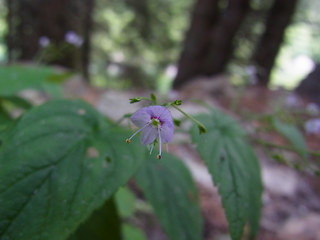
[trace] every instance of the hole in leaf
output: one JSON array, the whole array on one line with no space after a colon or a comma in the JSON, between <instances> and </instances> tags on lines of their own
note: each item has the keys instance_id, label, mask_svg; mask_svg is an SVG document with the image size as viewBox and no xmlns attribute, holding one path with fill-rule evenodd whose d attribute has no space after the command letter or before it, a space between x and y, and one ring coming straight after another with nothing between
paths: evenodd
<instances>
[{"instance_id":1,"label":"hole in leaf","mask_svg":"<svg viewBox=\"0 0 320 240\"><path fill-rule=\"evenodd\" d=\"M86 153L86 157L89 158L94 158L99 157L99 152L96 148L92 147L88 147Z\"/></svg>"},{"instance_id":2,"label":"hole in leaf","mask_svg":"<svg viewBox=\"0 0 320 240\"><path fill-rule=\"evenodd\" d=\"M106 156L105 159L106 160L102 162L102 166L103 168L107 168L108 166L112 161L112 159L108 156Z\"/></svg>"},{"instance_id":3,"label":"hole in leaf","mask_svg":"<svg viewBox=\"0 0 320 240\"><path fill-rule=\"evenodd\" d=\"M86 113L87 112L83 109L79 109L78 112L79 115L85 115Z\"/></svg>"}]
</instances>

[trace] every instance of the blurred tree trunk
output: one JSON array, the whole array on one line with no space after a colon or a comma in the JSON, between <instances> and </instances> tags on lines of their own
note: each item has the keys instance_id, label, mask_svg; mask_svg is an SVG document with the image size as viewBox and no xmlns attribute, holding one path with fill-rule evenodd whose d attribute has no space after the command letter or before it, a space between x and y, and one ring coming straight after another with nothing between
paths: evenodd
<instances>
[{"instance_id":1,"label":"blurred tree trunk","mask_svg":"<svg viewBox=\"0 0 320 240\"><path fill-rule=\"evenodd\" d=\"M58 64L83 73L87 76L87 69L89 62L90 40L90 33L92 25L92 13L94 5L94 0L79 0L75 1L71 0L7 0L8 10L8 18L9 32L7 38L7 43L9 51L10 60L36 60L41 56L43 61L52 64ZM78 46L65 43L65 34L71 31L76 33L84 42ZM39 39L46 36L50 41L50 45L46 48L39 46Z\"/></svg>"},{"instance_id":2,"label":"blurred tree trunk","mask_svg":"<svg viewBox=\"0 0 320 240\"><path fill-rule=\"evenodd\" d=\"M82 60L82 64L83 74L86 79L89 80L89 67L90 63L91 43L91 38L93 26L93 13L95 4L95 0L85 0L85 8L82 9L86 12L84 12L84 29L83 33L84 39L83 45Z\"/></svg>"},{"instance_id":3,"label":"blurred tree trunk","mask_svg":"<svg viewBox=\"0 0 320 240\"><path fill-rule=\"evenodd\" d=\"M178 72L176 77L174 81L174 87L178 87L192 78L200 74L202 62L206 55L209 48L210 42L210 36L211 30L216 23L219 15L218 0L198 0L194 8L190 27L186 35L183 51L182 52L178 64Z\"/></svg>"},{"instance_id":4,"label":"blurred tree trunk","mask_svg":"<svg viewBox=\"0 0 320 240\"><path fill-rule=\"evenodd\" d=\"M258 84L262 86L267 86L270 78L270 74L275 62L276 57L283 41L284 37L285 30L290 23L296 7L298 0L274 0L272 7L269 11L264 31L253 55L252 60L253 64L257 67L257 74Z\"/></svg>"},{"instance_id":5,"label":"blurred tree trunk","mask_svg":"<svg viewBox=\"0 0 320 240\"><path fill-rule=\"evenodd\" d=\"M189 30L187 33L184 48L180 57L178 65L178 73L174 81L174 87L177 88L181 86L186 82L198 76L211 76L215 74L223 72L233 53L233 46L232 42L235 35L245 17L247 12L249 9L249 0L228 0L226 9L219 9L219 0L198 0L195 6Z\"/></svg>"}]
</instances>

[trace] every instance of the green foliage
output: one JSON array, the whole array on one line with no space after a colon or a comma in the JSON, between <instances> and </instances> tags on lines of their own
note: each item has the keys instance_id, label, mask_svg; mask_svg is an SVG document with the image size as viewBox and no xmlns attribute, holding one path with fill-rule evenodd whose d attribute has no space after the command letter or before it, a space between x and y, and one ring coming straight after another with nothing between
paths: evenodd
<instances>
[{"instance_id":1,"label":"green foliage","mask_svg":"<svg viewBox=\"0 0 320 240\"><path fill-rule=\"evenodd\" d=\"M16 96L2 96L4 97L0 97L0 102L8 102L12 104L17 107L27 110L31 108L32 106L33 105L24 99L20 97Z\"/></svg>"},{"instance_id":2,"label":"green foliage","mask_svg":"<svg viewBox=\"0 0 320 240\"><path fill-rule=\"evenodd\" d=\"M61 87L57 84L62 82L71 75L67 72L58 72L54 68L43 66L39 67L33 66L14 65L11 65L0 68L0 130L5 128L12 119L10 113L14 108L19 108L25 110L32 108L32 104L23 98L18 95L22 90L29 89L34 89L43 91L47 93L53 97L57 98L61 97Z\"/></svg>"},{"instance_id":3,"label":"green foliage","mask_svg":"<svg viewBox=\"0 0 320 240\"><path fill-rule=\"evenodd\" d=\"M133 85L141 85L155 87L156 83L155 80L164 76L163 71L169 65L175 63L179 56L184 35L189 23L189 9L192 3L190 0L181 0L171 1L143 0L139 1L131 0L104 1L100 0L97 3L95 18L97 25L93 34L93 59L95 71L93 75L93 79L95 83L121 86L126 87Z\"/></svg>"},{"instance_id":4,"label":"green foliage","mask_svg":"<svg viewBox=\"0 0 320 240\"><path fill-rule=\"evenodd\" d=\"M230 233L233 240L240 240L243 233L244 226L248 222L250 226L250 235L254 236L258 230L260 214L262 187L259 164L256 157L251 148L247 143L245 139L244 133L239 125L230 117L220 112L212 110L209 115L200 115L197 117L207 128L208 132L200 136L196 127L193 128L191 133L193 142L195 143L200 154L208 167L214 183L218 187L222 200L229 226Z\"/></svg>"},{"instance_id":5,"label":"green foliage","mask_svg":"<svg viewBox=\"0 0 320 240\"><path fill-rule=\"evenodd\" d=\"M122 229L123 235L123 239L126 240L147 240L147 239L144 233L139 229L132 226L128 224L123 224Z\"/></svg>"},{"instance_id":6,"label":"green foliage","mask_svg":"<svg viewBox=\"0 0 320 240\"><path fill-rule=\"evenodd\" d=\"M169 154L163 154L160 161L152 154L147 153L145 148L140 145L139 141L134 141L128 146L124 140L132 134L98 113L89 105L81 101L55 100L34 108L26 101L17 95L22 90L28 88L43 89L45 83L54 84L64 79L65 75L58 77L52 68L30 68L18 66L11 66L0 70L0 114L0 238L6 240L12 239L19 240L32 239L55 240L108 239L146 239L142 231L129 224L121 224L121 218L133 219L135 211L135 196L125 187L112 195L134 175L146 198L153 207L161 225L171 240L198 240L202 238L202 221L196 186L186 166L178 159ZM198 150L206 162L215 182L218 186L229 223L231 236L236 240L242 235L244 224L249 221L252 237L257 232L261 203L261 183L259 166L251 149L244 140L244 133L231 118L217 112L199 117L206 126L177 107L182 102L176 101L171 105L196 124L209 132L200 136L192 129L192 138L198 145ZM14 120L7 105L26 110L18 119ZM156 97L150 94L150 98L133 98L138 101L146 99L156 105Z\"/></svg>"},{"instance_id":7,"label":"green foliage","mask_svg":"<svg viewBox=\"0 0 320 240\"><path fill-rule=\"evenodd\" d=\"M171 240L197 240L201 239L202 229L201 213L198 204L198 198L196 188L191 176L188 170L183 163L176 158L169 154L163 154L161 161L157 160L155 156L149 156L150 160L146 161L137 173L135 177L139 186L142 190L146 198L151 204L159 221Z\"/></svg>"},{"instance_id":8,"label":"green foliage","mask_svg":"<svg viewBox=\"0 0 320 240\"><path fill-rule=\"evenodd\" d=\"M133 216L135 209L135 202L136 200L134 194L127 188L120 188L116 194L115 195L116 203L118 207L120 216L125 218Z\"/></svg>"},{"instance_id":9,"label":"green foliage","mask_svg":"<svg viewBox=\"0 0 320 240\"><path fill-rule=\"evenodd\" d=\"M7 30L7 26L5 17L6 17L7 12L6 10L5 3L4 1L0 1L0 62L6 59L6 55L5 38L5 34Z\"/></svg>"},{"instance_id":10,"label":"green foliage","mask_svg":"<svg viewBox=\"0 0 320 240\"><path fill-rule=\"evenodd\" d=\"M73 235L67 239L70 240L87 240L91 239L96 240L106 240L110 239L115 240L121 240L122 238L120 219L118 215L116 205L112 197L99 209L95 210L92 214L89 219L87 219L85 223L81 224L77 230Z\"/></svg>"},{"instance_id":11,"label":"green foliage","mask_svg":"<svg viewBox=\"0 0 320 240\"><path fill-rule=\"evenodd\" d=\"M301 156L305 159L308 157L308 151L304 138L300 132L297 127L291 124L282 122L276 118L273 118L272 121L274 128L275 126L276 131L283 135L294 147Z\"/></svg>"},{"instance_id":12,"label":"green foliage","mask_svg":"<svg viewBox=\"0 0 320 240\"><path fill-rule=\"evenodd\" d=\"M64 239L74 231L78 225L90 216L93 210L99 207L122 185L126 183L128 179L142 162L142 147L137 143L133 143L125 147L121 144L129 133L105 121L103 117L88 105L80 101L68 101L56 100L35 108L26 113L1 135L0 160L0 239Z\"/></svg>"},{"instance_id":13,"label":"green foliage","mask_svg":"<svg viewBox=\"0 0 320 240\"><path fill-rule=\"evenodd\" d=\"M9 66L0 68L0 96L10 96L15 95L22 90L31 88L38 89L42 89L48 83L53 83L60 82L64 80L69 76L65 73L57 73L57 71L50 67L40 66L42 67L34 67L18 65Z\"/></svg>"}]
</instances>

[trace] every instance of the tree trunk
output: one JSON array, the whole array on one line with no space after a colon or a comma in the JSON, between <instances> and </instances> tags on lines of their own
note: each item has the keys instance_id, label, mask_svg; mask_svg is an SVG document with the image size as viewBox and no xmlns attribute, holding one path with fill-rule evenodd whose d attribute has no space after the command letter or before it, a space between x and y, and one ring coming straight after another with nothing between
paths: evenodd
<instances>
[{"instance_id":1,"label":"tree trunk","mask_svg":"<svg viewBox=\"0 0 320 240\"><path fill-rule=\"evenodd\" d=\"M268 14L265 30L261 37L261 38L253 55L252 60L253 64L257 67L257 74L258 84L263 86L267 86L269 82L271 70L274 65L276 57L283 41L285 30L290 23L296 7L298 0L274 0L273 4Z\"/></svg>"},{"instance_id":2,"label":"tree trunk","mask_svg":"<svg viewBox=\"0 0 320 240\"><path fill-rule=\"evenodd\" d=\"M82 9L86 12L84 12L84 38L83 49L82 60L82 64L83 74L85 78L89 80L89 66L90 62L91 42L91 37L93 25L93 16L92 16L95 4L95 0L85 0L85 8Z\"/></svg>"},{"instance_id":3,"label":"tree trunk","mask_svg":"<svg viewBox=\"0 0 320 240\"><path fill-rule=\"evenodd\" d=\"M190 28L187 34L185 45L178 64L178 73L174 81L174 87L177 88L181 86L186 82L198 76L211 76L215 74L223 72L227 63L232 55L233 50L232 43L234 37L241 24L244 19L249 8L249 0L229 0L227 6L222 13L219 7L219 1L202 0L198 0L195 6Z\"/></svg>"},{"instance_id":4,"label":"tree trunk","mask_svg":"<svg viewBox=\"0 0 320 240\"><path fill-rule=\"evenodd\" d=\"M10 15L9 30L7 38L7 43L11 60L31 60L38 61L37 57L42 53L43 61L50 64L58 64L83 73L87 76L87 69L89 62L90 38L90 33L94 0L79 0L75 1L71 0L8 0L8 20ZM66 33L72 31L82 38L85 42L80 46L67 44L65 40ZM50 46L46 49L41 48L39 44L39 39L44 36L50 38Z\"/></svg>"},{"instance_id":5,"label":"tree trunk","mask_svg":"<svg viewBox=\"0 0 320 240\"><path fill-rule=\"evenodd\" d=\"M217 25L211 32L211 42L209 51L207 56L202 67L202 71L205 75L210 76L224 71L227 64L232 56L233 52L233 40L235 36L249 9L249 0L229 0L228 6Z\"/></svg>"},{"instance_id":6,"label":"tree trunk","mask_svg":"<svg viewBox=\"0 0 320 240\"><path fill-rule=\"evenodd\" d=\"M219 15L218 0L198 0L194 8L193 14L190 27L186 35L185 44L178 63L178 73L174 81L173 87L180 87L184 83L190 80L194 77L200 74L200 71L203 59L205 58L208 50L210 46L210 36L211 30L216 23Z\"/></svg>"}]
</instances>

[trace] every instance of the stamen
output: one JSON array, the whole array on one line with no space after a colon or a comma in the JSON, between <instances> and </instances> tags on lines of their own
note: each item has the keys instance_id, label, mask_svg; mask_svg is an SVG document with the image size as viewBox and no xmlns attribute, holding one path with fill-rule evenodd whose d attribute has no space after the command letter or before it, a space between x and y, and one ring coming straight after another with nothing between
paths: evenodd
<instances>
[{"instance_id":1,"label":"stamen","mask_svg":"<svg viewBox=\"0 0 320 240\"><path fill-rule=\"evenodd\" d=\"M155 143L152 143L150 150L150 154L151 156L154 146Z\"/></svg>"},{"instance_id":2,"label":"stamen","mask_svg":"<svg viewBox=\"0 0 320 240\"><path fill-rule=\"evenodd\" d=\"M150 120L147 124L135 132L130 138L126 139L126 143L129 144L130 143L132 138L138 133L143 130L143 129L149 125L150 125L151 121Z\"/></svg>"},{"instance_id":3,"label":"stamen","mask_svg":"<svg viewBox=\"0 0 320 240\"><path fill-rule=\"evenodd\" d=\"M161 157L162 145L160 133L160 129L158 126L158 132L159 146L159 155L158 153L157 157L160 161Z\"/></svg>"}]
</instances>

